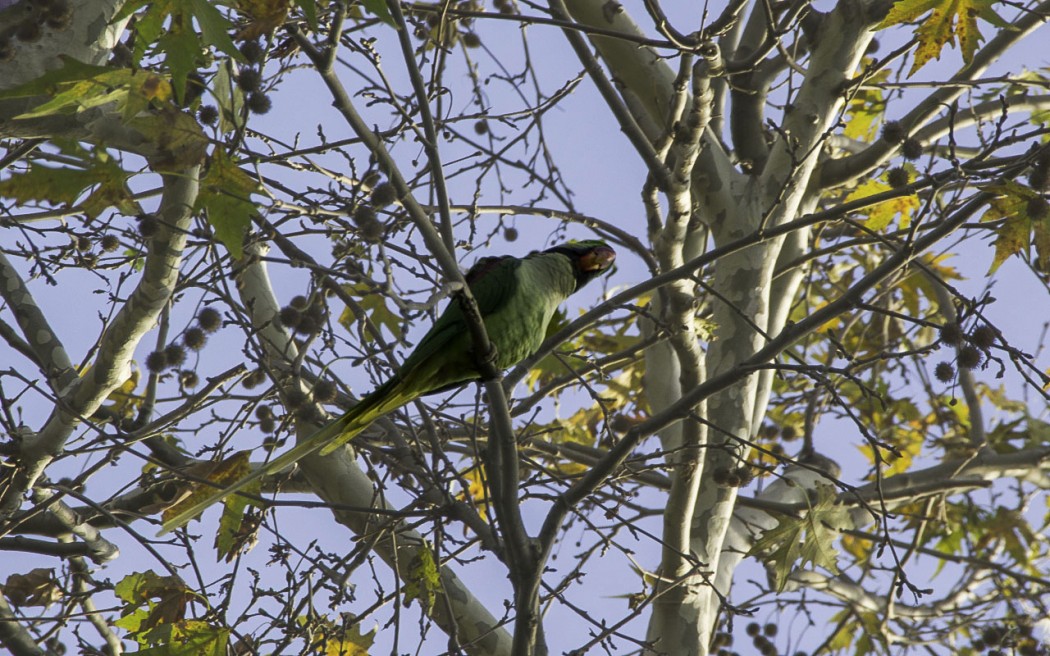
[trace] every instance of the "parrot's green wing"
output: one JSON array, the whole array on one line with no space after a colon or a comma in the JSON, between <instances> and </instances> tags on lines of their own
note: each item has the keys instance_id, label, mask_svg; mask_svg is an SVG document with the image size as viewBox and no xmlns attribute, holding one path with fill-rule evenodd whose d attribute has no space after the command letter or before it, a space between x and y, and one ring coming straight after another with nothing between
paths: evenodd
<instances>
[{"instance_id":1,"label":"parrot's green wing","mask_svg":"<svg viewBox=\"0 0 1050 656\"><path fill-rule=\"evenodd\" d=\"M602 241L567 242L521 259L510 257L482 257L466 276L467 281L497 353L496 366L503 370L535 352L541 343L547 326L559 304L584 284L609 270L615 261L615 251ZM379 417L420 396L478 378L476 358L472 351L472 338L460 302L454 298L392 378L365 397L347 413L241 480L227 487L218 489L200 501L186 501L189 505L164 522L162 533L183 525L209 506L264 476L276 473L317 452L328 453L351 439Z\"/></svg>"},{"instance_id":2,"label":"parrot's green wing","mask_svg":"<svg viewBox=\"0 0 1050 656\"><path fill-rule=\"evenodd\" d=\"M453 298L435 323L419 342L415 349L404 361L398 373L402 377L408 378L410 373L432 358L443 354L452 355L451 350L459 351L454 355L466 355L470 348L471 338L460 300ZM518 279L515 273L522 263L520 259L508 256L482 258L464 275L482 317L496 313L512 299L518 290ZM435 386L423 394L446 387L450 384L474 379L474 371L448 371L450 379L461 373L464 377ZM461 348L451 349L453 345ZM467 366L474 366L472 361Z\"/></svg>"},{"instance_id":3,"label":"parrot's green wing","mask_svg":"<svg viewBox=\"0 0 1050 656\"><path fill-rule=\"evenodd\" d=\"M474 360L470 353L470 334L459 301L453 298L443 313L403 363L394 377L365 397L344 415L298 443L293 448L260 467L247 476L225 487L217 487L212 493L193 503L163 523L161 534L182 526L210 506L243 489L253 482L286 469L303 458L318 452L324 455L343 445L381 416L422 395L444 389L459 383L477 378ZM522 261L512 257L487 257L481 259L467 274L466 279L483 317L497 312L515 296L518 282L515 273Z\"/></svg>"}]
</instances>

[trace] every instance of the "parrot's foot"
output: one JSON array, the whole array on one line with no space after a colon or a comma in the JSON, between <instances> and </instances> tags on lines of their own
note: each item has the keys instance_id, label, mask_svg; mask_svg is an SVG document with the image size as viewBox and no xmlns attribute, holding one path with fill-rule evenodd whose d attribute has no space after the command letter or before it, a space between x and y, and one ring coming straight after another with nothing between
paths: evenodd
<instances>
[{"instance_id":1,"label":"parrot's foot","mask_svg":"<svg viewBox=\"0 0 1050 656\"><path fill-rule=\"evenodd\" d=\"M500 373L496 363L498 359L498 349L495 343L490 341L488 351L475 356L475 365L479 373L482 374L482 380L491 380L499 377Z\"/></svg>"}]
</instances>

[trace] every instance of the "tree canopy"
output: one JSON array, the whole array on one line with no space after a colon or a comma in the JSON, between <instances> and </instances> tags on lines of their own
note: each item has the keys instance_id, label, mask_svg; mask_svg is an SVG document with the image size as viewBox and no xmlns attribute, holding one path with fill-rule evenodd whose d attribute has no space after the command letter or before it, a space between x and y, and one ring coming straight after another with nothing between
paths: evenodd
<instances>
[{"instance_id":1,"label":"tree canopy","mask_svg":"<svg viewBox=\"0 0 1050 656\"><path fill-rule=\"evenodd\" d=\"M0 644L13 654L547 654L1047 654L1048 565L1050 245L1047 62L1034 60L1050 3L973 0L736 0L715 4L579 0L456 2L261 0L0 0L0 427L0 549L11 552L0 572ZM479 259L598 237L617 248L617 269L566 302L538 353L498 377L428 396L382 418L344 446L269 475L180 528L179 513L311 437L389 377L448 303L473 304L463 272ZM487 339L474 317L471 333L480 352Z\"/></svg>"}]
</instances>

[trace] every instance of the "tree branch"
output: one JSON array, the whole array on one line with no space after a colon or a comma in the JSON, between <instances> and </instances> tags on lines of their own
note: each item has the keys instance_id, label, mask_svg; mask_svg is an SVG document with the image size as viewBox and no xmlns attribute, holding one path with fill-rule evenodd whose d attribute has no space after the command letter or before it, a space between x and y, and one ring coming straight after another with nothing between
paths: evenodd
<instances>
[{"instance_id":1,"label":"tree branch","mask_svg":"<svg viewBox=\"0 0 1050 656\"><path fill-rule=\"evenodd\" d=\"M64 392L62 399L40 432L23 443L20 455L19 468L0 501L0 517L8 517L20 504L22 495L33 486L46 467L62 450L66 441L83 418L93 414L112 392L129 377L131 360L140 340L154 325L162 309L170 300L177 282L182 255L197 195L199 167L194 166L177 173L164 174L164 190L159 209L160 231L151 241L142 276L138 284L103 335L93 365Z\"/></svg>"},{"instance_id":2,"label":"tree branch","mask_svg":"<svg viewBox=\"0 0 1050 656\"><path fill-rule=\"evenodd\" d=\"M13 656L52 656L46 651L39 647L31 635L19 621L4 595L0 593L0 642L10 650Z\"/></svg>"},{"instance_id":3,"label":"tree branch","mask_svg":"<svg viewBox=\"0 0 1050 656\"><path fill-rule=\"evenodd\" d=\"M1050 9L1050 1L1044 1L1036 7L1023 13L1009 28L999 29L983 48L975 53L971 62L963 67L898 121L907 134L914 134L935 115L965 92L971 86L966 83L977 78L1009 48L1043 24ZM823 163L819 175L820 188L829 189L858 178L886 162L898 152L899 145L880 139L860 153Z\"/></svg>"},{"instance_id":4,"label":"tree branch","mask_svg":"<svg viewBox=\"0 0 1050 656\"><path fill-rule=\"evenodd\" d=\"M36 303L21 277L6 256L0 250L0 294L7 303L15 318L30 350L30 356L48 379L49 388L57 394L63 393L67 387L77 379L77 374L63 345Z\"/></svg>"}]
</instances>

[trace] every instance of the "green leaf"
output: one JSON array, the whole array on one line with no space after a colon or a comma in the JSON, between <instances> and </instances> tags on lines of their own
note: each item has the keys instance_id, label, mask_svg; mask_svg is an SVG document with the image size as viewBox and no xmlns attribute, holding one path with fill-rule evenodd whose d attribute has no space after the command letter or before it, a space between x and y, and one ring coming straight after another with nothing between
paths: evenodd
<instances>
[{"instance_id":1,"label":"green leaf","mask_svg":"<svg viewBox=\"0 0 1050 656\"><path fill-rule=\"evenodd\" d=\"M145 608L137 608L137 609L115 620L113 624L118 627L123 629L134 636L140 632L142 625L149 617L149 611Z\"/></svg>"},{"instance_id":2,"label":"green leaf","mask_svg":"<svg viewBox=\"0 0 1050 656\"><path fill-rule=\"evenodd\" d=\"M172 98L172 89L167 80L150 71L90 66L62 56L63 67L42 76L31 82L0 93L0 98L12 98L44 96L51 98L15 119L36 118L59 114L70 114L94 107L114 103L127 119L133 116L155 102L164 103Z\"/></svg>"},{"instance_id":3,"label":"green leaf","mask_svg":"<svg viewBox=\"0 0 1050 656\"><path fill-rule=\"evenodd\" d=\"M244 128L245 122L244 99L243 90L235 83L231 60L227 60L219 66L213 85L213 91L220 109L220 115L219 128L222 133L226 133Z\"/></svg>"},{"instance_id":4,"label":"green leaf","mask_svg":"<svg viewBox=\"0 0 1050 656\"><path fill-rule=\"evenodd\" d=\"M315 0L296 0L296 4L303 13L311 30L316 32L319 28L317 13L317 9Z\"/></svg>"},{"instance_id":5,"label":"green leaf","mask_svg":"<svg viewBox=\"0 0 1050 656\"><path fill-rule=\"evenodd\" d=\"M396 28L396 24L390 12L385 0L362 0L362 4L367 10L378 18L383 22Z\"/></svg>"},{"instance_id":6,"label":"green leaf","mask_svg":"<svg viewBox=\"0 0 1050 656\"><path fill-rule=\"evenodd\" d=\"M157 48L166 54L165 62L171 74L172 85L181 103L185 93L188 75L197 68L197 56L201 49L201 45L197 34L191 30L179 29L172 29L158 38L156 42Z\"/></svg>"},{"instance_id":7,"label":"green leaf","mask_svg":"<svg viewBox=\"0 0 1050 656\"><path fill-rule=\"evenodd\" d=\"M226 656L231 630L224 627L218 627L203 621L195 620L184 620L165 627L150 638L153 646L134 652L139 656Z\"/></svg>"},{"instance_id":8,"label":"green leaf","mask_svg":"<svg viewBox=\"0 0 1050 656\"><path fill-rule=\"evenodd\" d=\"M239 259L243 254L243 239L257 210L255 204L251 200L251 195L259 190L257 182L235 164L223 150L217 147L212 154L207 174L201 181L201 188L198 195L197 208L207 209L207 217L215 232L216 239L223 243L232 255Z\"/></svg>"},{"instance_id":9,"label":"green leaf","mask_svg":"<svg viewBox=\"0 0 1050 656\"><path fill-rule=\"evenodd\" d=\"M97 182L96 174L89 170L66 168L59 169L47 167L34 163L25 173L14 173L0 183L0 195L15 200L19 205L32 201L46 201L55 205L71 206L84 190Z\"/></svg>"},{"instance_id":10,"label":"green leaf","mask_svg":"<svg viewBox=\"0 0 1050 656\"><path fill-rule=\"evenodd\" d=\"M165 3L159 1L151 2L151 0L129 0L119 10L114 17L113 21L118 22L130 16L140 9L148 5L152 8ZM138 21L136 21L136 29L138 26Z\"/></svg>"},{"instance_id":11,"label":"green leaf","mask_svg":"<svg viewBox=\"0 0 1050 656\"><path fill-rule=\"evenodd\" d=\"M160 597L174 592L181 593L187 590L184 582L176 576L161 576L151 570L133 573L126 576L114 586L114 594L123 601L139 606L146 604L150 599Z\"/></svg>"},{"instance_id":12,"label":"green leaf","mask_svg":"<svg viewBox=\"0 0 1050 656\"><path fill-rule=\"evenodd\" d=\"M437 595L441 590L441 582L437 564L429 545L423 545L409 564L409 569L404 588L405 605L417 598L425 609L433 608Z\"/></svg>"},{"instance_id":13,"label":"green leaf","mask_svg":"<svg viewBox=\"0 0 1050 656\"><path fill-rule=\"evenodd\" d=\"M833 542L838 536L837 527L843 525L848 518L848 511L837 503L833 486L817 484L816 501L810 505L809 511L802 518L782 517L777 526L764 532L763 536L753 545L750 554L762 557L772 566L775 584L779 592L783 590L789 576L795 568L796 561L801 561L797 567L803 567L808 564L824 568L833 573L837 573L837 551Z\"/></svg>"},{"instance_id":14,"label":"green leaf","mask_svg":"<svg viewBox=\"0 0 1050 656\"><path fill-rule=\"evenodd\" d=\"M200 26L205 45L212 46L227 54L238 61L243 61L243 56L239 51L229 34L233 27L229 20L218 11L213 3L206 0L179 0L184 10L188 10L194 17Z\"/></svg>"},{"instance_id":15,"label":"green leaf","mask_svg":"<svg viewBox=\"0 0 1050 656\"><path fill-rule=\"evenodd\" d=\"M12 174L0 183L0 196L8 197L21 204L35 201L82 211L90 218L95 218L104 211L114 207L126 215L141 214L141 208L134 199L126 183L129 176L105 150L82 154L82 164L87 168L50 168L34 163L27 171ZM83 198L85 193L93 188L92 192ZM75 202L83 196L79 204Z\"/></svg>"},{"instance_id":16,"label":"green leaf","mask_svg":"<svg viewBox=\"0 0 1050 656\"><path fill-rule=\"evenodd\" d=\"M61 85L93 78L112 70L103 66L94 66L83 63L66 55L59 55L62 65L61 67L47 72L41 76L29 82L0 92L0 99L38 96L39 95L54 95Z\"/></svg>"},{"instance_id":17,"label":"green leaf","mask_svg":"<svg viewBox=\"0 0 1050 656\"><path fill-rule=\"evenodd\" d=\"M156 51L161 36L165 31L169 22L169 16L175 11L174 0L162 0L151 4L149 10L137 18L135 26L137 34L133 48L133 60L138 63L147 53Z\"/></svg>"}]
</instances>

